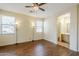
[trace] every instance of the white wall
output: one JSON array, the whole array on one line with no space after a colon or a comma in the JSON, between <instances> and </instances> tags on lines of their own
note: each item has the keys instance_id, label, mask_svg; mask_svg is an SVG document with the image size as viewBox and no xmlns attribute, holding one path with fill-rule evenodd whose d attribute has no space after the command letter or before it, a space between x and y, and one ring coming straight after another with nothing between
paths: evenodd
<instances>
[{"instance_id":1,"label":"white wall","mask_svg":"<svg viewBox=\"0 0 79 59\"><path fill-rule=\"evenodd\" d=\"M64 6L64 9L62 9L58 12L53 14L52 12L53 15L52 16L51 18L47 18L45 21L47 22L48 26L47 28L45 25L45 31L44 29L45 32L46 37L45 35L45 37L47 40L57 44L57 34L56 21L57 19L56 18L61 15L68 13L72 14L71 15L70 26L70 49L76 51L77 51L77 6L75 5L71 5L70 7L66 8ZM59 7L61 7L60 5ZM47 29L48 29L48 30L47 31Z\"/></svg>"},{"instance_id":2,"label":"white wall","mask_svg":"<svg viewBox=\"0 0 79 59\"><path fill-rule=\"evenodd\" d=\"M53 18L46 18L45 21L44 30L45 34L44 32L45 36L44 35L45 39L56 44L57 42L56 41L57 37L56 24L56 17L54 16L51 17Z\"/></svg>"},{"instance_id":3,"label":"white wall","mask_svg":"<svg viewBox=\"0 0 79 59\"><path fill-rule=\"evenodd\" d=\"M78 45L78 52L79 50L79 5L77 5L77 12L78 10L77 15L77 19L78 17L77 24L77 28L78 26L77 30L78 32L77 31L78 38L77 43L78 41L77 45L78 43L77 47Z\"/></svg>"},{"instance_id":4,"label":"white wall","mask_svg":"<svg viewBox=\"0 0 79 59\"><path fill-rule=\"evenodd\" d=\"M16 42L17 41L17 43L27 42L32 40L32 29L31 22L34 21L35 18L33 17L21 14L11 12L3 10L0 10L0 15L12 16L16 18L16 23L17 29L17 33L13 35L0 35L0 46L12 44L15 44ZM16 39L17 39L17 40L16 40Z\"/></svg>"}]
</instances>

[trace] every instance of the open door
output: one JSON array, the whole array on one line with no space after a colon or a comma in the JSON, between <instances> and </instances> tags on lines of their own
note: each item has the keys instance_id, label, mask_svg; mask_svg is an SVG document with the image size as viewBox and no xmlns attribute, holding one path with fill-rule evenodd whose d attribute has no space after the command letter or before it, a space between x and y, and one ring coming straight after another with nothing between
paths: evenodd
<instances>
[{"instance_id":1,"label":"open door","mask_svg":"<svg viewBox=\"0 0 79 59\"><path fill-rule=\"evenodd\" d=\"M57 22L57 34L58 38L57 41L58 45L65 46L63 47L69 48L70 40L70 13L68 13L63 15L62 15L58 17Z\"/></svg>"}]
</instances>

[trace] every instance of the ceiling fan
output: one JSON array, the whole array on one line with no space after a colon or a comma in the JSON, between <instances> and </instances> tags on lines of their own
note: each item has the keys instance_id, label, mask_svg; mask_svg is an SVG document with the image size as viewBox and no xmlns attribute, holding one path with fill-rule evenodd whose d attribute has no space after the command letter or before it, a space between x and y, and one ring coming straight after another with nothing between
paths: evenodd
<instances>
[{"instance_id":1,"label":"ceiling fan","mask_svg":"<svg viewBox=\"0 0 79 59\"><path fill-rule=\"evenodd\" d=\"M44 11L46 10L40 7L45 4L47 3L33 3L32 6L24 6L27 8L32 8L36 11L39 10ZM32 12L34 11L29 11Z\"/></svg>"}]
</instances>

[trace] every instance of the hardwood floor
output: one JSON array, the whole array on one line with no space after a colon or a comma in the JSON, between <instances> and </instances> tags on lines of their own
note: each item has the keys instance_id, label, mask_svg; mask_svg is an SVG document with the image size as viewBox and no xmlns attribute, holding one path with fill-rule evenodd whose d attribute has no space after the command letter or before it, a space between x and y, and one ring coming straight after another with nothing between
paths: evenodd
<instances>
[{"instance_id":1,"label":"hardwood floor","mask_svg":"<svg viewBox=\"0 0 79 59\"><path fill-rule=\"evenodd\" d=\"M0 47L0 57L1 55L4 56L67 56L72 55L70 56L75 55L76 55L76 52L74 52L64 47L48 42L50 41L42 40L36 40L38 41L24 43L19 44L15 45L6 46ZM79 55L78 53L77 55Z\"/></svg>"}]
</instances>

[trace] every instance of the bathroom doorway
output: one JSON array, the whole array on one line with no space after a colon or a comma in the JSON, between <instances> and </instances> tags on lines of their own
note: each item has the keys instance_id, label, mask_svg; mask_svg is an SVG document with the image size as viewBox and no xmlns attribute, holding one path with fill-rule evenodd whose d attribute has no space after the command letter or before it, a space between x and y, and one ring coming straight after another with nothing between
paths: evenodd
<instances>
[{"instance_id":1,"label":"bathroom doorway","mask_svg":"<svg viewBox=\"0 0 79 59\"><path fill-rule=\"evenodd\" d=\"M67 48L69 48L70 42L70 13L68 13L63 15L62 15L57 18L57 36L58 40L57 38L57 44Z\"/></svg>"}]
</instances>

